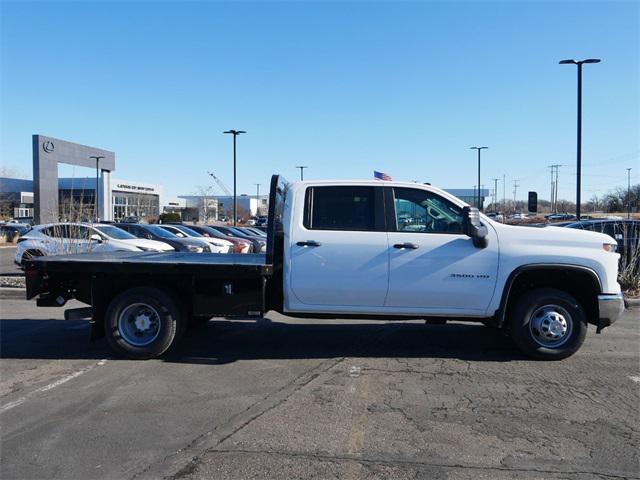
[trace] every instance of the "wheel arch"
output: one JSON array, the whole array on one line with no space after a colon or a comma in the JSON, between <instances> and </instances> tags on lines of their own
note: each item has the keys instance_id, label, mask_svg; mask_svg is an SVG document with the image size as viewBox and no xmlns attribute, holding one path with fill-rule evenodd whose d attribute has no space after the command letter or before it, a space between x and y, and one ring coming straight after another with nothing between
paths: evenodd
<instances>
[{"instance_id":1,"label":"wheel arch","mask_svg":"<svg viewBox=\"0 0 640 480\"><path fill-rule=\"evenodd\" d=\"M596 272L591 268L579 265L567 264L528 264L516 268L509 274L503 290L499 308L495 316L499 328L504 326L508 313L516 301L521 295L534 288L555 288L571 294L579 301L585 310L589 322L597 326L599 315L597 297L602 291L602 284Z\"/></svg>"},{"instance_id":2,"label":"wheel arch","mask_svg":"<svg viewBox=\"0 0 640 480\"><path fill-rule=\"evenodd\" d=\"M20 260L21 265L25 267L25 262L35 257L46 256L42 248L34 246L33 247L27 248L23 251Z\"/></svg>"}]
</instances>

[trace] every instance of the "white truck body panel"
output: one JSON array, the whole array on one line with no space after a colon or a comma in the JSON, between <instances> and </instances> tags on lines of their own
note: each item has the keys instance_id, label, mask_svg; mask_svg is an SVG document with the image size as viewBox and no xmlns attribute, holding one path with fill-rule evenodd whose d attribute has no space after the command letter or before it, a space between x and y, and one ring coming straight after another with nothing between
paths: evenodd
<instances>
[{"instance_id":1,"label":"white truck body panel","mask_svg":"<svg viewBox=\"0 0 640 480\"><path fill-rule=\"evenodd\" d=\"M598 278L603 293L617 294L621 291L616 279L618 255L604 250L603 243L615 243L609 236L600 233L553 227L542 228L504 225L482 215L481 220L488 230L488 244L485 249L474 246L472 239L463 234L456 233L308 230L303 223L306 190L310 187L331 186L358 186L397 187L423 190L437 194L461 208L468 205L459 199L433 186L413 183L368 181L309 181L291 183L283 216L284 242L284 311L289 312L311 313L475 317L490 317L498 310L510 275L518 268L539 265L577 266L591 270ZM418 249L397 249L392 245L406 242L418 245ZM298 246L297 242L311 240L321 243L319 247Z\"/></svg>"}]
</instances>

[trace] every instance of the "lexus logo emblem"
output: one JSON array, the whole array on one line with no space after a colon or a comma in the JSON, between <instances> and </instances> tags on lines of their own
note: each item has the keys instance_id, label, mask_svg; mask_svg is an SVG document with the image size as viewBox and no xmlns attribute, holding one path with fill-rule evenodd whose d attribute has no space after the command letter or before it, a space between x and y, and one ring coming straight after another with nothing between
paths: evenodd
<instances>
[{"instance_id":1,"label":"lexus logo emblem","mask_svg":"<svg viewBox=\"0 0 640 480\"><path fill-rule=\"evenodd\" d=\"M48 153L51 153L54 149L54 145L52 141L45 141L43 144L43 150Z\"/></svg>"}]
</instances>

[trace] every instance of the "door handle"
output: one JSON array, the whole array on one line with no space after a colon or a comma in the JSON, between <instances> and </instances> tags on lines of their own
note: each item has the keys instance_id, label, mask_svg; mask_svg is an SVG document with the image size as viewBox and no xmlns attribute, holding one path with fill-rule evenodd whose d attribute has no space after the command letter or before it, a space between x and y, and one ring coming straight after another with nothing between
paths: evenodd
<instances>
[{"instance_id":1,"label":"door handle","mask_svg":"<svg viewBox=\"0 0 640 480\"><path fill-rule=\"evenodd\" d=\"M399 249L418 249L419 247L419 245L413 243L407 242L399 244L394 244L393 247Z\"/></svg>"},{"instance_id":2,"label":"door handle","mask_svg":"<svg viewBox=\"0 0 640 480\"><path fill-rule=\"evenodd\" d=\"M300 241L296 243L298 246L302 246L304 247L308 246L313 247L318 247L322 245L320 244L322 243L311 240L307 240L309 241Z\"/></svg>"}]
</instances>

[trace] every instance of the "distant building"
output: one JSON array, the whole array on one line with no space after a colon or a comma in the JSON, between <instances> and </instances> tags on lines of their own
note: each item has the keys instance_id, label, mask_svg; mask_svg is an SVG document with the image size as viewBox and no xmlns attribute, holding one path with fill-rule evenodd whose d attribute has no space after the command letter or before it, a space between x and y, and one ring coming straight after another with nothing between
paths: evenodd
<instances>
[{"instance_id":1,"label":"distant building","mask_svg":"<svg viewBox=\"0 0 640 480\"><path fill-rule=\"evenodd\" d=\"M233 196L227 196L213 195L209 196L189 195L181 195L177 198L185 203L177 209L165 204L163 211L166 212L171 211L180 212L183 220L193 220L197 219L202 222L214 221L218 221L224 218L232 219L233 215ZM268 211L268 195L262 195L258 198L245 194L237 195L237 214L239 218L267 215Z\"/></svg>"},{"instance_id":2,"label":"distant building","mask_svg":"<svg viewBox=\"0 0 640 480\"><path fill-rule=\"evenodd\" d=\"M196 195L183 195L171 198L162 196L163 189L161 185L125 180L119 180L104 175L99 178L99 192L106 192L105 201L100 204L99 219L116 221L128 217L156 217L163 213L178 213L183 220L204 222L217 221L225 217L229 219L233 218L233 196L223 195L200 196ZM59 178L58 183L58 219L95 219L95 197L96 179L89 177L81 178ZM0 206L2 215L16 218L23 217L33 217L34 209L33 180L0 177ZM242 194L237 197L238 214L240 218L267 215L269 195L252 195ZM476 204L476 189L444 189L472 206ZM490 194L489 189L481 189L481 206Z\"/></svg>"}]
</instances>

